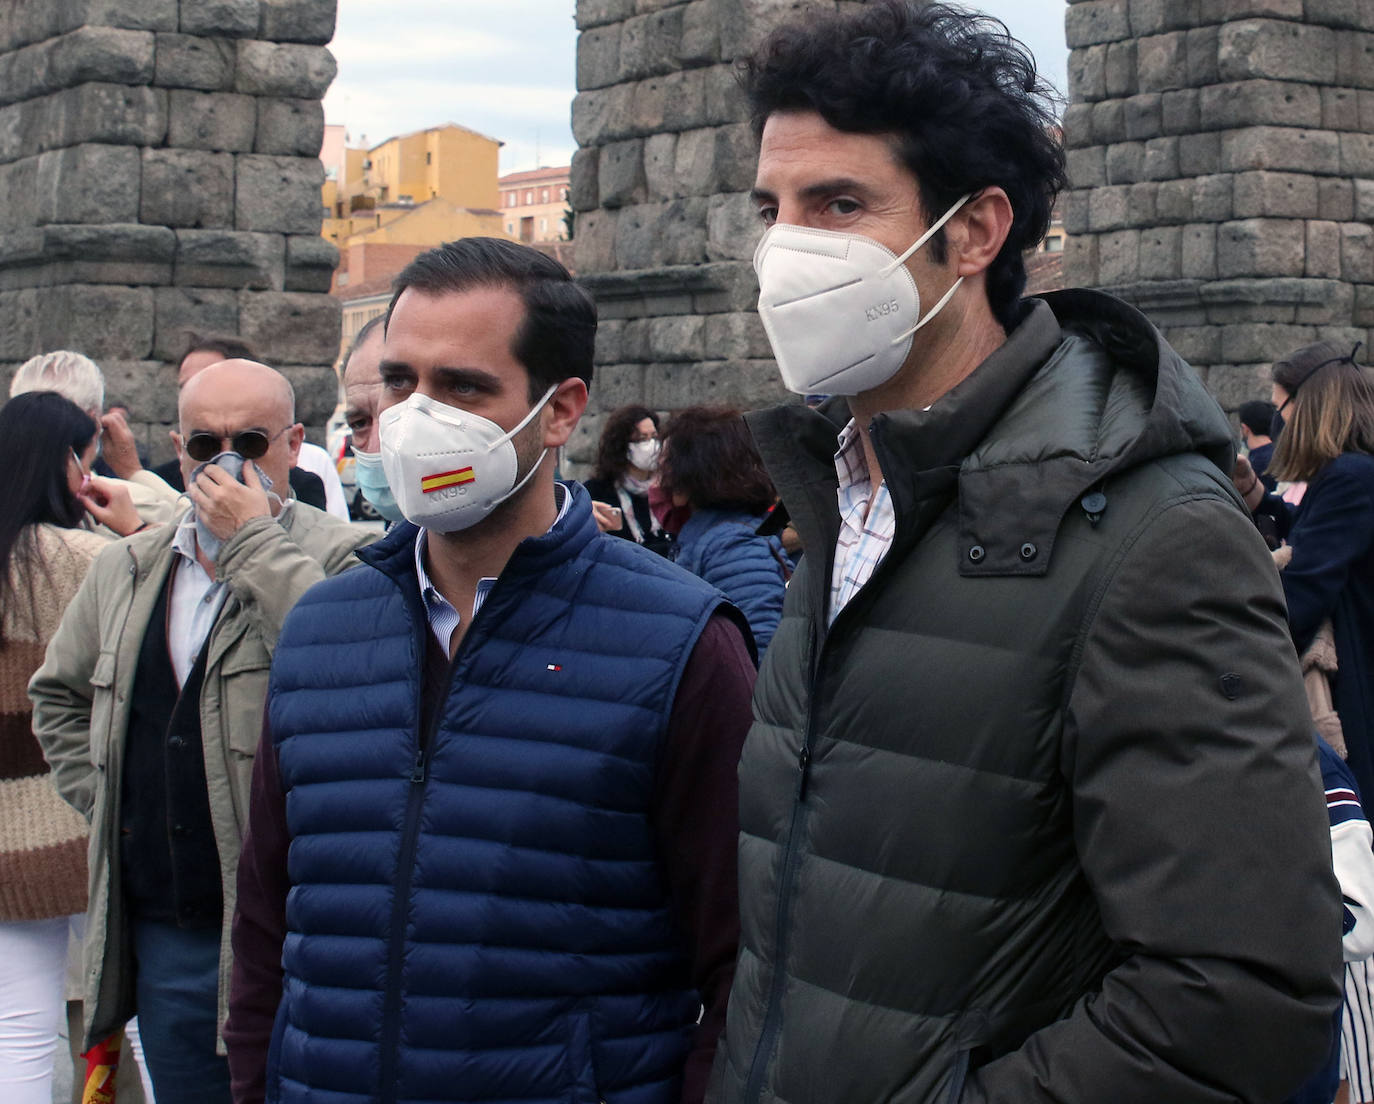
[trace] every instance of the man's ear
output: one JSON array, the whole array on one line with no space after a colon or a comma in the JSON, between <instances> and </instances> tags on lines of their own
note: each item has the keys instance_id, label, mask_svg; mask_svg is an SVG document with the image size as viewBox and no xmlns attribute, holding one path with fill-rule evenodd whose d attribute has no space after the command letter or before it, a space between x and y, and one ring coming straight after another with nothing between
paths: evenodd
<instances>
[{"instance_id":1,"label":"man's ear","mask_svg":"<svg viewBox=\"0 0 1374 1104\"><path fill-rule=\"evenodd\" d=\"M298 457L305 433L303 424L297 423L288 429L286 436L290 466L293 467L297 466Z\"/></svg>"},{"instance_id":2,"label":"man's ear","mask_svg":"<svg viewBox=\"0 0 1374 1104\"><path fill-rule=\"evenodd\" d=\"M541 414L544 430L544 448L561 448L571 437L588 403L588 392L586 383L578 377L569 377L561 382L550 397Z\"/></svg>"},{"instance_id":3,"label":"man's ear","mask_svg":"<svg viewBox=\"0 0 1374 1104\"><path fill-rule=\"evenodd\" d=\"M178 462L184 458L184 442L181 434L176 430L169 430L169 437L173 444Z\"/></svg>"},{"instance_id":4,"label":"man's ear","mask_svg":"<svg viewBox=\"0 0 1374 1104\"><path fill-rule=\"evenodd\" d=\"M950 221L946 228L947 240L957 262L957 275L964 277L974 276L985 271L1000 252L1010 232L1014 219L1011 203L1004 190L997 186L989 186L977 193Z\"/></svg>"}]
</instances>

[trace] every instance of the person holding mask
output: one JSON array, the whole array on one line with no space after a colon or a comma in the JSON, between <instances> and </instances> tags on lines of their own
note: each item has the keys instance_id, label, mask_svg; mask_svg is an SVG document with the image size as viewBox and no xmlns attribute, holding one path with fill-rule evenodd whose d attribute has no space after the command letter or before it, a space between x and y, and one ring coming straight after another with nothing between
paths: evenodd
<instances>
[{"instance_id":1,"label":"person holding mask","mask_svg":"<svg viewBox=\"0 0 1374 1104\"><path fill-rule=\"evenodd\" d=\"M81 528L87 505L119 530L135 531L141 524L127 491L114 482L99 480L103 490L93 492L84 469L95 456L98 424L72 402L51 391L32 391L11 398L0 410L0 468L7 474L0 486L0 1098L8 1104L50 1104L60 1025L63 1020L69 929L80 920L86 905L86 820L59 797L32 729L31 706L25 692L64 611L107 538Z\"/></svg>"},{"instance_id":2,"label":"person holding mask","mask_svg":"<svg viewBox=\"0 0 1374 1104\"><path fill-rule=\"evenodd\" d=\"M659 462L659 418L654 412L640 405L627 405L614 410L608 417L600 437L594 477L583 483L592 499L592 507L599 529L632 540L662 555L670 555L673 539L650 510L649 494Z\"/></svg>"},{"instance_id":3,"label":"person holding mask","mask_svg":"<svg viewBox=\"0 0 1374 1104\"><path fill-rule=\"evenodd\" d=\"M725 593L747 617L760 657L765 653L781 615L785 586L792 569L778 537L758 535L757 530L775 499L775 492L740 412L728 408L699 406L678 411L671 420L664 439L660 477L661 490L674 506L691 510L677 535L674 561Z\"/></svg>"}]
</instances>

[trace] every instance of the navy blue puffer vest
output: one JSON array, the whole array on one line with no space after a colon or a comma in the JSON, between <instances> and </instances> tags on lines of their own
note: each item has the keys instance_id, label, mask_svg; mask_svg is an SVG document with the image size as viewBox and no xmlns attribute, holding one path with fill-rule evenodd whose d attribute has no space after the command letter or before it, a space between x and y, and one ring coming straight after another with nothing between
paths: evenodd
<instances>
[{"instance_id":1,"label":"navy blue puffer vest","mask_svg":"<svg viewBox=\"0 0 1374 1104\"><path fill-rule=\"evenodd\" d=\"M678 933L670 917L650 816L655 765L685 661L722 596L650 552L599 533L579 486L566 516L544 538L523 541L468 629L429 733L417 733L427 625L412 565L415 528L405 525L359 555L370 565L328 580L309 591L287 620L275 654L269 701L292 838L283 991L268 1060L268 1100L342 1104L363 1101L501 1101L654 1104L674 1102L698 1006Z\"/></svg>"}]
</instances>

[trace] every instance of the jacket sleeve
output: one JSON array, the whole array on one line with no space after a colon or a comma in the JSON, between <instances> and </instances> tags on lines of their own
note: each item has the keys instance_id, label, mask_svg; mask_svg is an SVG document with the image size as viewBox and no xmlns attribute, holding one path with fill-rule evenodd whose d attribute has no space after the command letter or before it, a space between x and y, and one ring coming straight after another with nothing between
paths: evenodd
<instances>
[{"instance_id":1,"label":"jacket sleeve","mask_svg":"<svg viewBox=\"0 0 1374 1104\"><path fill-rule=\"evenodd\" d=\"M1310 497L1287 538L1293 549L1292 559L1281 574L1292 634L1300 652L1305 650L1323 621L1329 617L1346 582L1353 562L1366 556L1374 540L1374 504L1367 483L1336 460L1307 490Z\"/></svg>"},{"instance_id":2,"label":"jacket sleeve","mask_svg":"<svg viewBox=\"0 0 1374 1104\"><path fill-rule=\"evenodd\" d=\"M756 535L743 526L727 523L716 527L702 551L699 576L726 595L744 614L752 633L758 654L762 656L776 630L781 616L785 587L780 564L772 555L768 539Z\"/></svg>"},{"instance_id":3,"label":"jacket sleeve","mask_svg":"<svg viewBox=\"0 0 1374 1104\"><path fill-rule=\"evenodd\" d=\"M272 517L251 518L225 544L217 564L217 577L225 581L253 621L269 651L274 649L284 620L296 603L311 586L356 561L353 556L354 549L368 541L368 535L351 527L344 529L345 538L332 544L322 561L304 550L293 538L291 533Z\"/></svg>"},{"instance_id":4,"label":"jacket sleeve","mask_svg":"<svg viewBox=\"0 0 1374 1104\"><path fill-rule=\"evenodd\" d=\"M97 671L100 659L99 580L100 566L98 562L87 574L66 610L45 654L44 662L28 683L28 692L33 704L32 724L35 735L50 766L55 786L63 799L89 819L94 805L95 777L91 752L91 731L93 684L100 683L108 690L114 657L108 657L111 671Z\"/></svg>"},{"instance_id":5,"label":"jacket sleeve","mask_svg":"<svg viewBox=\"0 0 1374 1104\"><path fill-rule=\"evenodd\" d=\"M1164 505L1142 523L1103 585L1080 638L1082 658L1070 684L1060 767L1070 788L1075 846L1106 931L1121 960L1063 1019L1031 1035L1019 1049L970 1075L965 1104L1106 1101L1122 1104L1215 1104L1282 1099L1327 1058L1333 1014L1341 999L1341 900L1331 869L1329 830L1306 703L1275 572L1261 538L1229 501L1203 495Z\"/></svg>"}]
</instances>

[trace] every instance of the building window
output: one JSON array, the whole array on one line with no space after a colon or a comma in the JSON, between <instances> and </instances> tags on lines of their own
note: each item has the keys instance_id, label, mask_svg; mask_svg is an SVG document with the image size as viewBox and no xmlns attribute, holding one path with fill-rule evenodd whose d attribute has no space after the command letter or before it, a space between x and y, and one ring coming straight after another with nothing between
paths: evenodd
<instances>
[{"instance_id":1,"label":"building window","mask_svg":"<svg viewBox=\"0 0 1374 1104\"><path fill-rule=\"evenodd\" d=\"M540 230L541 236L547 234L548 226L548 222L547 218L540 218Z\"/></svg>"},{"instance_id":2,"label":"building window","mask_svg":"<svg viewBox=\"0 0 1374 1104\"><path fill-rule=\"evenodd\" d=\"M1044 251L1048 253L1054 253L1063 252L1065 240L1063 236L1056 235L1045 238Z\"/></svg>"},{"instance_id":3,"label":"building window","mask_svg":"<svg viewBox=\"0 0 1374 1104\"><path fill-rule=\"evenodd\" d=\"M541 192L541 203L549 203L549 188L543 188Z\"/></svg>"},{"instance_id":4,"label":"building window","mask_svg":"<svg viewBox=\"0 0 1374 1104\"><path fill-rule=\"evenodd\" d=\"M520 224L519 240L528 243L534 241L534 221L533 217L521 217Z\"/></svg>"},{"instance_id":5,"label":"building window","mask_svg":"<svg viewBox=\"0 0 1374 1104\"><path fill-rule=\"evenodd\" d=\"M506 223L506 232L510 235L514 236L515 228L513 223Z\"/></svg>"},{"instance_id":6,"label":"building window","mask_svg":"<svg viewBox=\"0 0 1374 1104\"><path fill-rule=\"evenodd\" d=\"M432 152L426 151L426 165L432 165Z\"/></svg>"},{"instance_id":7,"label":"building window","mask_svg":"<svg viewBox=\"0 0 1374 1104\"><path fill-rule=\"evenodd\" d=\"M569 188L565 187L561 189L561 197L564 202L567 202L569 198L570 193Z\"/></svg>"},{"instance_id":8,"label":"building window","mask_svg":"<svg viewBox=\"0 0 1374 1104\"><path fill-rule=\"evenodd\" d=\"M533 197L534 193L532 189L525 192L525 205L532 205L534 201Z\"/></svg>"}]
</instances>

